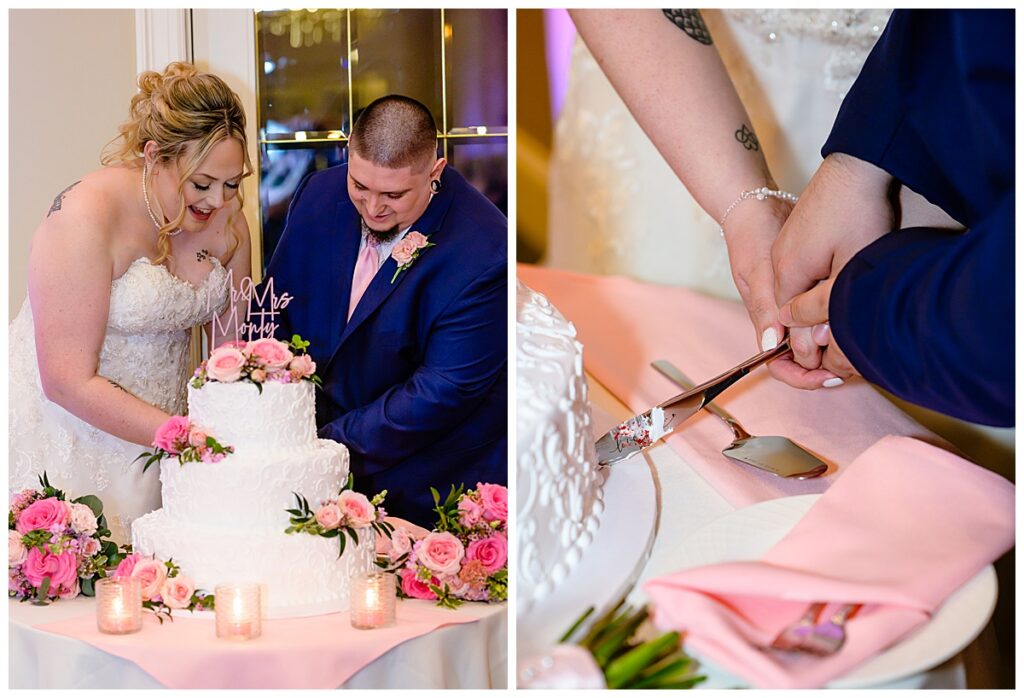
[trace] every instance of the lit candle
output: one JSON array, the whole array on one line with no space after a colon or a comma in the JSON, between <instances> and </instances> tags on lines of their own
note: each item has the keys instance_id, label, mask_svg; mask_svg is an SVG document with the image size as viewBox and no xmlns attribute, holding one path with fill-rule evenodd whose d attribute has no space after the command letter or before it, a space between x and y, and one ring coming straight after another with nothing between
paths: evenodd
<instances>
[{"instance_id":1,"label":"lit candle","mask_svg":"<svg viewBox=\"0 0 1024 698\"><path fill-rule=\"evenodd\" d=\"M97 626L100 632L111 634L123 634L134 633L141 629L142 619L142 606L141 585L138 579L128 578L105 578L97 581L95 588L97 601Z\"/></svg>"},{"instance_id":2,"label":"lit candle","mask_svg":"<svg viewBox=\"0 0 1024 698\"><path fill-rule=\"evenodd\" d=\"M214 604L216 623L216 632L218 637L236 640L248 640L258 637L261 633L261 617L260 588L258 584L244 584L232 585L218 585L215 590Z\"/></svg>"},{"instance_id":3,"label":"lit candle","mask_svg":"<svg viewBox=\"0 0 1024 698\"><path fill-rule=\"evenodd\" d=\"M369 629L389 626L395 623L396 576L388 573L355 574L352 579L352 594L351 623L353 627L360 629Z\"/></svg>"}]
</instances>

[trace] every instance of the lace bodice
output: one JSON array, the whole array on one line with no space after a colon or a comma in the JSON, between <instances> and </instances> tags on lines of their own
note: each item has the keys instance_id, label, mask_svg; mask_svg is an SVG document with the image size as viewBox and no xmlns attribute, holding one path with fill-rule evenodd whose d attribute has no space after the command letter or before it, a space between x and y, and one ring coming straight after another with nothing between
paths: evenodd
<instances>
[{"instance_id":1,"label":"lace bodice","mask_svg":"<svg viewBox=\"0 0 1024 698\"><path fill-rule=\"evenodd\" d=\"M155 468L143 476L139 465L131 461L145 449L98 430L45 398L41 388L31 306L27 299L10 327L10 485L13 490L37 486L37 476L46 470L53 484L66 490L71 497L95 493L103 502L114 537L126 542L129 521L159 506L159 491ZM186 412L186 382L190 373L189 348L192 328L205 323L225 308L229 297L229 274L214 257L212 270L198 287L172 275L168 269L143 257L134 261L122 276L112 282L106 334L99 356L98 374L113 381L137 397L173 415Z\"/></svg>"}]
</instances>

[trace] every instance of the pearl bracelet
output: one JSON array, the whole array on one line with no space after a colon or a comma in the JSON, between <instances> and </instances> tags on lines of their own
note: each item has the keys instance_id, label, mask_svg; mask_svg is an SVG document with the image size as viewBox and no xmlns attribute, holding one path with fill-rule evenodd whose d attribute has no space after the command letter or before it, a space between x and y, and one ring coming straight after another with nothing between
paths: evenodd
<instances>
[{"instance_id":1,"label":"pearl bracelet","mask_svg":"<svg viewBox=\"0 0 1024 698\"><path fill-rule=\"evenodd\" d=\"M725 238L724 228L724 224L727 218L737 205L748 199L755 198L760 201L762 201L769 197L776 198L795 204L798 200L798 196L786 191L778 190L773 190L765 186L756 189L744 191L728 206L719 223L719 230L721 237Z\"/></svg>"}]
</instances>

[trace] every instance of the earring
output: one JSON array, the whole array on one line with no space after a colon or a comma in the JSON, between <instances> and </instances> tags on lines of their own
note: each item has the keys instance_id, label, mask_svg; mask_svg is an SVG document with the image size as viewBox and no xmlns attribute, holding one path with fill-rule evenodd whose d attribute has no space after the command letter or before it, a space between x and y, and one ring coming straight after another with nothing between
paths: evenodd
<instances>
[{"instance_id":1,"label":"earring","mask_svg":"<svg viewBox=\"0 0 1024 698\"><path fill-rule=\"evenodd\" d=\"M431 180L430 184L430 188L433 194L438 194L441 190L441 185L439 180Z\"/></svg>"}]
</instances>

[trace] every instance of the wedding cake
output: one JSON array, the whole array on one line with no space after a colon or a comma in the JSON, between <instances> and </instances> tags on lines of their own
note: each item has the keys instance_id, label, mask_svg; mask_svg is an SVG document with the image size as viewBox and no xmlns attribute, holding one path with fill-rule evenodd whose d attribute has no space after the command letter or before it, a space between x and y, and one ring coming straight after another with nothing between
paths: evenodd
<instances>
[{"instance_id":1,"label":"wedding cake","mask_svg":"<svg viewBox=\"0 0 1024 698\"><path fill-rule=\"evenodd\" d=\"M517 450L518 610L521 615L560 584L575 566L595 535L604 506L602 496L604 474L597 469L581 346L573 327L545 297L517 281Z\"/></svg>"},{"instance_id":2,"label":"wedding cake","mask_svg":"<svg viewBox=\"0 0 1024 698\"><path fill-rule=\"evenodd\" d=\"M286 535L290 515L285 510L296 506L293 493L301 493L313 506L337 496L350 471L346 446L316 437L314 385L308 379L289 382L201 382L195 380L188 388L189 420L235 451L217 462L180 462L179 458L166 459L161 466L162 508L136 520L131 527L134 551L173 561L202 588L212 593L217 584L251 581L263 584L265 617L293 617L347 610L351 574L371 569L374 549L373 529L360 530L360 546L349 544L340 560L338 539L307 535Z\"/></svg>"}]
</instances>

